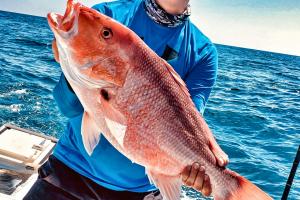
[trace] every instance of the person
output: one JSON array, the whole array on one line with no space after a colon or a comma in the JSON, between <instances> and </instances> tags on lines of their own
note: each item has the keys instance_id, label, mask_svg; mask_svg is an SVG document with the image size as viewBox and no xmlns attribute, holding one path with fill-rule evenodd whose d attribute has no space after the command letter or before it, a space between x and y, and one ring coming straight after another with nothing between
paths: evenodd
<instances>
[{"instance_id":1,"label":"person","mask_svg":"<svg viewBox=\"0 0 300 200\"><path fill-rule=\"evenodd\" d=\"M102 138L91 156L87 154L82 144L81 129L81 122L83 109L77 97L63 75L54 89L54 97L61 111L69 120L65 132L61 137L53 153L45 164L39 170L39 178L24 199L97 199L111 200L122 199L134 200L151 199L163 199L156 187L150 183L143 167L132 162L114 148L106 139ZM185 82L191 95L192 99L200 114L204 113L205 106L216 79L218 62L216 49L212 42L189 20L190 12L189 0L120 0L107 3L101 3L92 7L96 10L109 16L122 23L134 31L144 42L173 67ZM185 185L193 188L206 196L211 195L212 189L209 177L205 173L205 169L196 162L192 165L185 168L182 173L182 180ZM217 153L213 152L219 165L224 167L228 162L227 155L219 149ZM54 53L57 61L59 61L57 50L54 42Z\"/></svg>"}]
</instances>

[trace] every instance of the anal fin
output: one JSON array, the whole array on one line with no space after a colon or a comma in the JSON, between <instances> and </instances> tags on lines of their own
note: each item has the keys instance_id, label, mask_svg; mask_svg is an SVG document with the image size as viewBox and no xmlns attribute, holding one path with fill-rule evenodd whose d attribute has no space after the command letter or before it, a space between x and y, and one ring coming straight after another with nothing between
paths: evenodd
<instances>
[{"instance_id":1,"label":"anal fin","mask_svg":"<svg viewBox=\"0 0 300 200\"><path fill-rule=\"evenodd\" d=\"M97 126L95 122L87 112L85 111L82 118L81 131L83 144L88 154L91 156L95 147L96 147L100 140L101 132L99 128Z\"/></svg>"},{"instance_id":2,"label":"anal fin","mask_svg":"<svg viewBox=\"0 0 300 200\"><path fill-rule=\"evenodd\" d=\"M147 171L147 174L150 181L152 183L159 189L163 197L163 200L180 200L181 188L182 182L180 176L169 176L157 173L151 171Z\"/></svg>"}]
</instances>

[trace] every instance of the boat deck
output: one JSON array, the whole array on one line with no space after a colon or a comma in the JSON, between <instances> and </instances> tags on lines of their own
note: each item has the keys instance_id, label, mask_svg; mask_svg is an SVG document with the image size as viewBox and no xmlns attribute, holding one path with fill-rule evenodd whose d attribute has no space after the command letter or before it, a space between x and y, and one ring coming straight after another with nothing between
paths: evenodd
<instances>
[{"instance_id":1,"label":"boat deck","mask_svg":"<svg viewBox=\"0 0 300 200\"><path fill-rule=\"evenodd\" d=\"M46 161L53 150L57 142L57 138L50 137L40 133L35 132L9 124L5 124L0 129L0 200L22 200L34 183L38 176L37 171L40 166Z\"/></svg>"}]
</instances>

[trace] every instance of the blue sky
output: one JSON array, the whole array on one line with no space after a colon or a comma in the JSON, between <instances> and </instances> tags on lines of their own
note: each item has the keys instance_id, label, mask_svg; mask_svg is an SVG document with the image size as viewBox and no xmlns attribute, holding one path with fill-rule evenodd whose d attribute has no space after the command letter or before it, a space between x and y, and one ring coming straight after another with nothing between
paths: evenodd
<instances>
[{"instance_id":1,"label":"blue sky","mask_svg":"<svg viewBox=\"0 0 300 200\"><path fill-rule=\"evenodd\" d=\"M263 50L278 52L300 56L300 0L211 0L191 0L192 10L192 20L212 41L217 43ZM1 0L0 10L5 10L34 15L45 16L49 12L64 12L66 1L62 0ZM104 0L82 0L83 3L89 6L91 6Z\"/></svg>"}]
</instances>

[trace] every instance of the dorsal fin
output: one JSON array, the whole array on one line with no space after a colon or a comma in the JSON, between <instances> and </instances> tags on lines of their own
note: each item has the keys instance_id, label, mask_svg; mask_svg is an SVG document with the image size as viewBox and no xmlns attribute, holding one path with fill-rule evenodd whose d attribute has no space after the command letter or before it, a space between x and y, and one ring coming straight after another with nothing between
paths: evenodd
<instances>
[{"instance_id":1,"label":"dorsal fin","mask_svg":"<svg viewBox=\"0 0 300 200\"><path fill-rule=\"evenodd\" d=\"M190 97L190 94L187 87L185 83L181 78L178 73L174 70L172 66L164 60L165 65L168 70L171 74L175 81L179 86L184 93L189 97Z\"/></svg>"}]
</instances>

